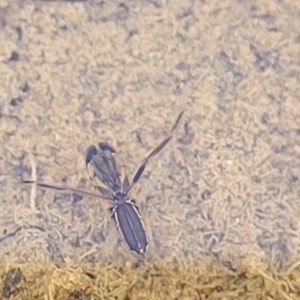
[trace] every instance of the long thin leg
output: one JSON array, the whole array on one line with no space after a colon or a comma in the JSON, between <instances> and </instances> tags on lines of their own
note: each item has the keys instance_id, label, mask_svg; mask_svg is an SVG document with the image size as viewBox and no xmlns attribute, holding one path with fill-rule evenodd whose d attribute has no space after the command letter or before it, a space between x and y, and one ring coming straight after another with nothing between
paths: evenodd
<instances>
[{"instance_id":1,"label":"long thin leg","mask_svg":"<svg viewBox=\"0 0 300 300\"><path fill-rule=\"evenodd\" d=\"M79 195L88 197L95 198L99 199L99 198L107 200L111 200L111 198L110 197L106 197L102 195L90 192L84 190L80 190L72 187L55 185L44 183L29 180L27 181L23 181L22 183L27 185L30 184L36 184L40 189L49 190L54 190L60 192L68 192L75 193Z\"/></svg>"},{"instance_id":2,"label":"long thin leg","mask_svg":"<svg viewBox=\"0 0 300 300\"><path fill-rule=\"evenodd\" d=\"M133 178L132 182L128 188L127 191L128 192L131 190L134 185L140 178L144 171L147 164L150 160L153 157L159 153L170 141L173 137L173 133L177 127L184 112L185 111L181 111L176 120L168 136L155 148L151 151L143 161L143 162L139 167L136 172Z\"/></svg>"}]
</instances>

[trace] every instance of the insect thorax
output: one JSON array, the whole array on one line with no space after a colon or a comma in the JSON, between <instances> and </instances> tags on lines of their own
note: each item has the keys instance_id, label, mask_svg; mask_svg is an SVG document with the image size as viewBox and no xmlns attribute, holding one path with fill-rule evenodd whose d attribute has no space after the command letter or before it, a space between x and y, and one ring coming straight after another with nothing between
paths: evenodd
<instances>
[{"instance_id":1,"label":"insect thorax","mask_svg":"<svg viewBox=\"0 0 300 300\"><path fill-rule=\"evenodd\" d=\"M124 202L128 200L129 200L126 192L122 191L119 190L119 191L114 192L112 196L113 196L113 201Z\"/></svg>"}]
</instances>

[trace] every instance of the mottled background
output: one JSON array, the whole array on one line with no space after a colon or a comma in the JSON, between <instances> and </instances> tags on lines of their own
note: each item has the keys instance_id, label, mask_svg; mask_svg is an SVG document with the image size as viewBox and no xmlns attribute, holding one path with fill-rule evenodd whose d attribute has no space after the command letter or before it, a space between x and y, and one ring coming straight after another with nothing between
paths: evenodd
<instances>
[{"instance_id":1,"label":"mottled background","mask_svg":"<svg viewBox=\"0 0 300 300\"><path fill-rule=\"evenodd\" d=\"M37 180L94 190L85 169L83 155L88 145L106 140L116 147L120 163L131 177L145 155L166 136L179 112L184 109L185 113L170 145L151 162L135 191L148 234L149 246L145 261L171 257L192 258L200 255L219 259L231 268L247 268L266 259L282 264L299 259L300 243L299 219L300 133L300 31L300 1L233 1L172 1L147 0L141 1L13 1L0 1L0 142L0 210L1 256L28 261L52 260L60 262L136 261L136 256L129 252L97 200L23 187L19 182L36 176Z\"/></svg>"}]
</instances>

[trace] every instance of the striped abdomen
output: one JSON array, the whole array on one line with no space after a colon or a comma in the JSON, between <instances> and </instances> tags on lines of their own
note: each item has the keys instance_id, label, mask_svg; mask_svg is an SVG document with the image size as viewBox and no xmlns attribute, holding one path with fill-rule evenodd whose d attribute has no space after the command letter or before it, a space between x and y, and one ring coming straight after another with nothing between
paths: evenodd
<instances>
[{"instance_id":1,"label":"striped abdomen","mask_svg":"<svg viewBox=\"0 0 300 300\"><path fill-rule=\"evenodd\" d=\"M129 200L129 201L118 204L111 209L112 213L112 217L113 217L116 223L118 229L120 233L124 239L130 249L130 250L134 251L139 254L143 255L146 251L146 247L148 243L143 223L137 208L134 203Z\"/></svg>"}]
</instances>

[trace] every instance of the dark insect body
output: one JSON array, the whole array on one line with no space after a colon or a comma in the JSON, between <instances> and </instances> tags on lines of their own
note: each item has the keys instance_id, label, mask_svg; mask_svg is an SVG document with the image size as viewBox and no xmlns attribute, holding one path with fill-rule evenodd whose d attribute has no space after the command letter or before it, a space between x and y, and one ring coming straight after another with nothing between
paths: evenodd
<instances>
[{"instance_id":1,"label":"dark insect body","mask_svg":"<svg viewBox=\"0 0 300 300\"><path fill-rule=\"evenodd\" d=\"M111 205L110 212L120 233L130 250L142 255L144 254L148 243L142 219L139 213L138 207L132 198L129 193L132 188L138 181L141 177L147 164L153 156L157 154L169 143L173 136L173 133L177 126L183 114L183 110L178 116L168 136L155 148L148 154L139 167L134 175L131 183L118 164L115 158L116 151L111 145L105 142L101 142L96 146L92 145L86 150L85 161L92 181L95 187L101 194L101 195L69 187L52 185L33 181L25 181L22 183L30 184L34 184L43 189L53 189L59 191L69 191L84 196L95 198L101 198L110 201Z\"/></svg>"},{"instance_id":2,"label":"dark insect body","mask_svg":"<svg viewBox=\"0 0 300 300\"><path fill-rule=\"evenodd\" d=\"M4 298L8 298L16 291L16 287L21 281L23 277L22 273L20 269L21 268L14 268L10 270L9 270L4 280L4 284L2 294Z\"/></svg>"}]
</instances>

